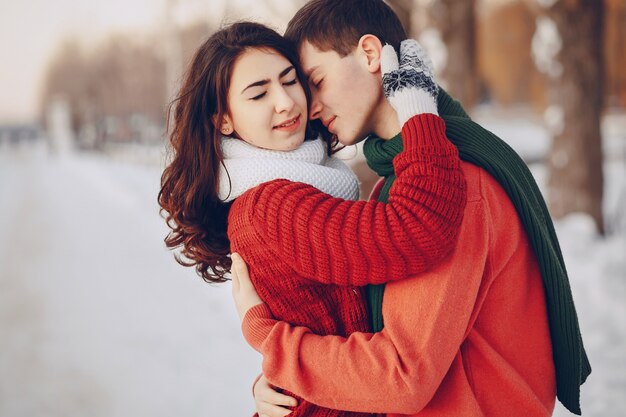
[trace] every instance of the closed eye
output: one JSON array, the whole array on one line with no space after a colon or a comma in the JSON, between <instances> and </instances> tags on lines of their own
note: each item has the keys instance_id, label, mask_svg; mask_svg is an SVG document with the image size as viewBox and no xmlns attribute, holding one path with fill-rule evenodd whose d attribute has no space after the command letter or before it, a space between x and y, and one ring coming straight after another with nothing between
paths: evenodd
<instances>
[{"instance_id":1,"label":"closed eye","mask_svg":"<svg viewBox=\"0 0 626 417\"><path fill-rule=\"evenodd\" d=\"M282 84L288 86L294 85L299 81L297 80L299 79L295 78L293 80L285 82L285 83Z\"/></svg>"},{"instance_id":2,"label":"closed eye","mask_svg":"<svg viewBox=\"0 0 626 417\"><path fill-rule=\"evenodd\" d=\"M260 94L249 99L254 100L259 100L265 96L266 94L266 92L264 92Z\"/></svg>"}]
</instances>

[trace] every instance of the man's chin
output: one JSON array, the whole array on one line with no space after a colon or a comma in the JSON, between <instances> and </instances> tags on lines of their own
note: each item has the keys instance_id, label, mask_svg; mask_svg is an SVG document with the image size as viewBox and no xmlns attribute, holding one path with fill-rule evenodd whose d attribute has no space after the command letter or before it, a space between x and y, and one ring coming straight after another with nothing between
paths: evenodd
<instances>
[{"instance_id":1,"label":"man's chin","mask_svg":"<svg viewBox=\"0 0 626 417\"><path fill-rule=\"evenodd\" d=\"M343 136L337 135L337 136L339 143L345 146L349 146L354 145L364 140L367 136L362 137L348 136Z\"/></svg>"}]
</instances>

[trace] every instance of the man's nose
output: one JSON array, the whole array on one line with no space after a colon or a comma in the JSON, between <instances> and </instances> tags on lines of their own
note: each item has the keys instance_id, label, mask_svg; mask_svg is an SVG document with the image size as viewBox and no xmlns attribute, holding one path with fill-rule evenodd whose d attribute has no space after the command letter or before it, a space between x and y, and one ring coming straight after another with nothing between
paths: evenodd
<instances>
[{"instance_id":1,"label":"man's nose","mask_svg":"<svg viewBox=\"0 0 626 417\"><path fill-rule=\"evenodd\" d=\"M323 107L320 101L317 97L317 94L316 94L312 92L311 97L310 114L309 119L311 120L320 119L321 117L321 112L323 108Z\"/></svg>"}]
</instances>

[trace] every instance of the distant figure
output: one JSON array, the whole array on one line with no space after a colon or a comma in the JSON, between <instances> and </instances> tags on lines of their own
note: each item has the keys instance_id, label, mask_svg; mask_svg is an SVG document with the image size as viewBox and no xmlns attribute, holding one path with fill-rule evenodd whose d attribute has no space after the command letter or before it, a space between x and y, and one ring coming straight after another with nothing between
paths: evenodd
<instances>
[{"instance_id":1,"label":"distant figure","mask_svg":"<svg viewBox=\"0 0 626 417\"><path fill-rule=\"evenodd\" d=\"M68 101L62 97L57 97L49 104L46 114L46 119L48 138L48 149L51 154L62 155L67 155L73 150L74 136L71 119L71 109Z\"/></svg>"}]
</instances>

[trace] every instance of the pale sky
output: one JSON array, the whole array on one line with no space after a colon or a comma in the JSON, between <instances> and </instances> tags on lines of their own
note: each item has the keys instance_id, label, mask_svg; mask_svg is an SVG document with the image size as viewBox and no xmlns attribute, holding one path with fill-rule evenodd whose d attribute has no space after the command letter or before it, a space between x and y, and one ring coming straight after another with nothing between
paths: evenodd
<instances>
[{"instance_id":1,"label":"pale sky","mask_svg":"<svg viewBox=\"0 0 626 417\"><path fill-rule=\"evenodd\" d=\"M71 36L94 40L113 30L123 30L149 28L163 12L163 0L109 0L102 2L67 0L24 0L18 1L0 0L0 79L0 123L27 120L33 118L37 112L38 98L44 71L48 61L61 40Z\"/></svg>"},{"instance_id":2,"label":"pale sky","mask_svg":"<svg viewBox=\"0 0 626 417\"><path fill-rule=\"evenodd\" d=\"M156 32L165 15L165 0L109 0L103 1L67 0L0 0L0 123L28 121L36 116L43 75L48 61L62 40L72 36L86 42L98 41L113 31L134 32ZM205 13L207 20L216 19L213 15L223 13L223 0L170 0L176 3L177 20L201 19Z\"/></svg>"},{"instance_id":3,"label":"pale sky","mask_svg":"<svg viewBox=\"0 0 626 417\"><path fill-rule=\"evenodd\" d=\"M101 1L79 0L0 0L0 124L30 121L37 117L41 89L46 66L61 42L69 37L74 37L87 44L97 42L113 32L157 34L165 19L165 6L168 1L173 5L175 23L179 24L191 21L206 20L217 25L222 21L227 2L233 10L227 19L252 19L282 29L298 7L296 2L291 0L107 0Z\"/></svg>"}]
</instances>

